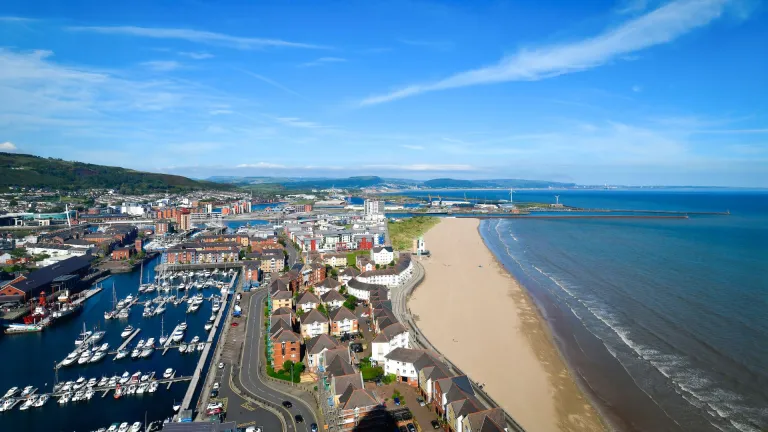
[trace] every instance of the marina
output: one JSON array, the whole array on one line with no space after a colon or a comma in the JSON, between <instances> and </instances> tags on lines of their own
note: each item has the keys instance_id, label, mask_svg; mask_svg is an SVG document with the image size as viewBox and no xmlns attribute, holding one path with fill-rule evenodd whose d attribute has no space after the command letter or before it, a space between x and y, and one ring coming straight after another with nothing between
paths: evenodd
<instances>
[{"instance_id":1,"label":"marina","mask_svg":"<svg viewBox=\"0 0 768 432\"><path fill-rule=\"evenodd\" d=\"M103 281L103 289L89 294L80 313L58 325L50 326L43 332L0 338L0 350L21 353L24 359L17 368L0 370L0 388L32 386L38 398L23 410L18 409L28 400L18 398L19 393L7 401L8 409L0 402L0 430L13 430L13 425L26 424L32 430L94 430L113 423L115 419L143 421L145 412L149 421L167 419L175 414L173 406L193 392L186 383L195 382L195 371L205 365L213 333L204 328L213 315L222 315L226 301L221 295L223 288L229 286L238 274L231 267L206 274L203 269L183 275L179 272L154 272L158 258L144 264L144 292L139 293L140 272L116 274ZM150 392L148 385L140 393L138 384L134 393L115 398L117 383L98 385L104 377L120 376L131 369L156 370L153 381L163 390ZM83 380L87 383L96 378L91 398L86 397L87 389L77 398L77 391L72 391L69 400L59 403L64 394L54 387L56 383L77 382L82 377L95 377ZM149 301L155 311L164 300L167 310L146 318L140 313ZM152 340L152 349L141 348L147 357L131 358L130 353L144 338L144 345ZM196 313L186 313L188 299L202 293L202 300ZM119 313L127 311L127 317L106 319L105 312L113 311L121 299L123 303ZM99 341L82 340L77 346L72 342L82 334L90 331L92 335L101 332ZM196 339L195 348L181 353L178 349ZM75 352L80 354L67 366L62 365L63 360ZM89 361L78 363L86 348L90 351ZM180 339L174 340L172 331L184 328ZM220 312L213 313L213 303L218 300ZM161 356L151 354L158 349L167 355ZM155 286L155 290L145 290L150 284ZM43 402L38 399L44 395L49 397ZM56 369L51 374L51 366L53 362ZM162 372L169 369L171 373L167 376ZM181 382L185 385L172 385Z\"/></svg>"}]
</instances>

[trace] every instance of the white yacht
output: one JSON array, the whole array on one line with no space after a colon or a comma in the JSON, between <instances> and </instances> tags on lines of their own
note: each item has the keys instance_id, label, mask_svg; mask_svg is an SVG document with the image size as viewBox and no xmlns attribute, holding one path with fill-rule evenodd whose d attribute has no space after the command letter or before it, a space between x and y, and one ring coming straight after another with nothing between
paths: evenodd
<instances>
[{"instance_id":1,"label":"white yacht","mask_svg":"<svg viewBox=\"0 0 768 432\"><path fill-rule=\"evenodd\" d=\"M159 385L157 382L158 381L152 381L150 384L148 391L151 393L153 393L158 389Z\"/></svg>"},{"instance_id":2,"label":"white yacht","mask_svg":"<svg viewBox=\"0 0 768 432\"><path fill-rule=\"evenodd\" d=\"M131 376L127 371L123 373L119 381L120 384L124 384L128 382L128 379L129 381Z\"/></svg>"},{"instance_id":3,"label":"white yacht","mask_svg":"<svg viewBox=\"0 0 768 432\"><path fill-rule=\"evenodd\" d=\"M118 317L120 319L126 319L129 317L130 313L130 308L126 308L124 309L123 309L119 312Z\"/></svg>"},{"instance_id":4,"label":"white yacht","mask_svg":"<svg viewBox=\"0 0 768 432\"><path fill-rule=\"evenodd\" d=\"M93 333L89 341L90 342L94 344L98 342L105 336L106 332L104 331L98 331L94 333Z\"/></svg>"},{"instance_id":5,"label":"white yacht","mask_svg":"<svg viewBox=\"0 0 768 432\"><path fill-rule=\"evenodd\" d=\"M90 400L95 394L95 392L94 390L89 388L90 389L86 390L84 397L86 400Z\"/></svg>"},{"instance_id":6,"label":"white yacht","mask_svg":"<svg viewBox=\"0 0 768 432\"><path fill-rule=\"evenodd\" d=\"M134 359L138 359L142 352L142 349L138 348L134 348L131 353L131 358Z\"/></svg>"},{"instance_id":7,"label":"white yacht","mask_svg":"<svg viewBox=\"0 0 768 432\"><path fill-rule=\"evenodd\" d=\"M204 330L206 331L210 331L213 327L213 323L206 323L204 326Z\"/></svg>"},{"instance_id":8,"label":"white yacht","mask_svg":"<svg viewBox=\"0 0 768 432\"><path fill-rule=\"evenodd\" d=\"M113 359L115 360L119 360L124 358L128 356L130 353L128 350L124 349L120 350L118 350L115 358Z\"/></svg>"},{"instance_id":9,"label":"white yacht","mask_svg":"<svg viewBox=\"0 0 768 432\"><path fill-rule=\"evenodd\" d=\"M95 363L100 361L103 360L106 355L107 351L105 351L99 350L90 358L89 363Z\"/></svg>"},{"instance_id":10,"label":"white yacht","mask_svg":"<svg viewBox=\"0 0 768 432\"><path fill-rule=\"evenodd\" d=\"M122 331L121 336L123 338L127 338L133 333L134 329L131 325L129 325Z\"/></svg>"},{"instance_id":11,"label":"white yacht","mask_svg":"<svg viewBox=\"0 0 768 432\"><path fill-rule=\"evenodd\" d=\"M91 337L92 333L91 331L83 331L77 338L75 341L75 345L78 346L80 345Z\"/></svg>"},{"instance_id":12,"label":"white yacht","mask_svg":"<svg viewBox=\"0 0 768 432\"><path fill-rule=\"evenodd\" d=\"M104 376L98 381L98 382L96 386L97 387L99 388L104 387L108 384L109 380L110 379Z\"/></svg>"},{"instance_id":13,"label":"white yacht","mask_svg":"<svg viewBox=\"0 0 768 432\"><path fill-rule=\"evenodd\" d=\"M109 347L109 343L104 343L99 347L97 351L108 351Z\"/></svg>"},{"instance_id":14,"label":"white yacht","mask_svg":"<svg viewBox=\"0 0 768 432\"><path fill-rule=\"evenodd\" d=\"M7 398L12 397L17 393L18 393L19 389L18 387L11 387L6 393L3 398Z\"/></svg>"},{"instance_id":15,"label":"white yacht","mask_svg":"<svg viewBox=\"0 0 768 432\"><path fill-rule=\"evenodd\" d=\"M145 382L139 385L136 392L138 394L142 394L148 389L149 385L149 384Z\"/></svg>"},{"instance_id":16,"label":"white yacht","mask_svg":"<svg viewBox=\"0 0 768 432\"><path fill-rule=\"evenodd\" d=\"M196 303L194 303L190 305L187 310L187 313L193 313L197 311L200 307L200 305Z\"/></svg>"},{"instance_id":17,"label":"white yacht","mask_svg":"<svg viewBox=\"0 0 768 432\"><path fill-rule=\"evenodd\" d=\"M118 376L112 376L107 383L107 386L111 387L115 387L117 385L119 378Z\"/></svg>"},{"instance_id":18,"label":"white yacht","mask_svg":"<svg viewBox=\"0 0 768 432\"><path fill-rule=\"evenodd\" d=\"M148 338L144 346L145 348L148 347L154 347L155 339L151 337L149 338Z\"/></svg>"},{"instance_id":19,"label":"white yacht","mask_svg":"<svg viewBox=\"0 0 768 432\"><path fill-rule=\"evenodd\" d=\"M186 330L188 326L186 322L186 321L182 322L181 322L178 327L180 330L184 331Z\"/></svg>"},{"instance_id":20,"label":"white yacht","mask_svg":"<svg viewBox=\"0 0 768 432\"><path fill-rule=\"evenodd\" d=\"M186 344L182 342L179 346L178 348L180 353L182 353L186 352L187 348L187 346Z\"/></svg>"},{"instance_id":21,"label":"white yacht","mask_svg":"<svg viewBox=\"0 0 768 432\"><path fill-rule=\"evenodd\" d=\"M155 315L159 315L164 313L166 309L166 305L164 301L157 306L157 307L154 312Z\"/></svg>"},{"instance_id":22,"label":"white yacht","mask_svg":"<svg viewBox=\"0 0 768 432\"><path fill-rule=\"evenodd\" d=\"M78 360L78 364L84 364L90 361L90 360L92 356L92 352L89 350L85 350L87 351L83 351Z\"/></svg>"},{"instance_id":23,"label":"white yacht","mask_svg":"<svg viewBox=\"0 0 768 432\"><path fill-rule=\"evenodd\" d=\"M72 394L68 392L66 393L65 393L59 398L58 403L63 405L64 404L68 403L71 399Z\"/></svg>"},{"instance_id":24,"label":"white yacht","mask_svg":"<svg viewBox=\"0 0 768 432\"><path fill-rule=\"evenodd\" d=\"M198 343L200 339L199 336L194 336L191 341L191 345L192 343L193 345Z\"/></svg>"},{"instance_id":25,"label":"white yacht","mask_svg":"<svg viewBox=\"0 0 768 432\"><path fill-rule=\"evenodd\" d=\"M32 396L27 399L24 402L19 409L23 411L28 409L34 405L37 400L36 396Z\"/></svg>"},{"instance_id":26,"label":"white yacht","mask_svg":"<svg viewBox=\"0 0 768 432\"><path fill-rule=\"evenodd\" d=\"M174 370L171 368L167 368L169 369L166 369L163 375L163 378L167 379L174 375Z\"/></svg>"},{"instance_id":27,"label":"white yacht","mask_svg":"<svg viewBox=\"0 0 768 432\"><path fill-rule=\"evenodd\" d=\"M22 391L21 395L19 396L22 398L26 397L33 393L36 389L32 386L26 386Z\"/></svg>"},{"instance_id":28,"label":"white yacht","mask_svg":"<svg viewBox=\"0 0 768 432\"><path fill-rule=\"evenodd\" d=\"M142 428L142 426L140 422L135 422L131 427L129 432L140 432Z\"/></svg>"},{"instance_id":29,"label":"white yacht","mask_svg":"<svg viewBox=\"0 0 768 432\"><path fill-rule=\"evenodd\" d=\"M97 384L98 380L95 378L90 378L86 384L86 387L91 388L95 386Z\"/></svg>"},{"instance_id":30,"label":"white yacht","mask_svg":"<svg viewBox=\"0 0 768 432\"><path fill-rule=\"evenodd\" d=\"M2 404L0 404L0 412L3 412L8 410L12 408L15 403L15 401L11 399L7 399L2 401Z\"/></svg>"},{"instance_id":31,"label":"white yacht","mask_svg":"<svg viewBox=\"0 0 768 432\"><path fill-rule=\"evenodd\" d=\"M106 432L117 432L118 430L119 425L116 423L114 423L108 428Z\"/></svg>"},{"instance_id":32,"label":"white yacht","mask_svg":"<svg viewBox=\"0 0 768 432\"><path fill-rule=\"evenodd\" d=\"M197 345L197 350L199 351L203 351L205 347L205 343L202 343L202 342Z\"/></svg>"},{"instance_id":33,"label":"white yacht","mask_svg":"<svg viewBox=\"0 0 768 432\"><path fill-rule=\"evenodd\" d=\"M47 394L44 394L40 396L34 405L36 407L41 407L47 403L50 398L51 397Z\"/></svg>"},{"instance_id":34,"label":"white yacht","mask_svg":"<svg viewBox=\"0 0 768 432\"><path fill-rule=\"evenodd\" d=\"M140 358L146 358L152 355L154 351L155 350L151 347L144 346L146 347L141 351L140 356Z\"/></svg>"},{"instance_id":35,"label":"white yacht","mask_svg":"<svg viewBox=\"0 0 768 432\"><path fill-rule=\"evenodd\" d=\"M64 366L68 366L72 364L77 361L80 355L77 351L74 352L70 353L62 362L63 367Z\"/></svg>"},{"instance_id":36,"label":"white yacht","mask_svg":"<svg viewBox=\"0 0 768 432\"><path fill-rule=\"evenodd\" d=\"M136 348L141 349L144 347L145 341L144 339L140 339L136 346Z\"/></svg>"},{"instance_id":37,"label":"white yacht","mask_svg":"<svg viewBox=\"0 0 768 432\"><path fill-rule=\"evenodd\" d=\"M129 430L129 426L127 422L122 422L124 423L121 423L118 429L118 432L128 432Z\"/></svg>"},{"instance_id":38,"label":"white yacht","mask_svg":"<svg viewBox=\"0 0 768 432\"><path fill-rule=\"evenodd\" d=\"M75 390L82 388L86 383L86 379L84 377L80 376L75 382L72 387Z\"/></svg>"},{"instance_id":39,"label":"white yacht","mask_svg":"<svg viewBox=\"0 0 768 432\"><path fill-rule=\"evenodd\" d=\"M172 335L171 337L172 341L177 343L183 340L184 336L184 332L181 330L176 330Z\"/></svg>"}]
</instances>

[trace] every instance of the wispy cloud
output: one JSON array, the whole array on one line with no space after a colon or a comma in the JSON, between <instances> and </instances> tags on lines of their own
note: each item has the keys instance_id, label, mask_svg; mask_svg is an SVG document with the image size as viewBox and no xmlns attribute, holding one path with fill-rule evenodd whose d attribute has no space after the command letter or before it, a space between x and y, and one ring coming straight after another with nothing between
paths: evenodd
<instances>
[{"instance_id":1,"label":"wispy cloud","mask_svg":"<svg viewBox=\"0 0 768 432\"><path fill-rule=\"evenodd\" d=\"M255 163L240 164L235 167L238 168L258 168L277 169L281 169L288 168L284 165L265 162L259 162Z\"/></svg>"},{"instance_id":2,"label":"wispy cloud","mask_svg":"<svg viewBox=\"0 0 768 432\"><path fill-rule=\"evenodd\" d=\"M13 143L9 141L5 141L7 142L0 143L0 151L10 152L14 152L17 150L17 146Z\"/></svg>"},{"instance_id":3,"label":"wispy cloud","mask_svg":"<svg viewBox=\"0 0 768 432\"><path fill-rule=\"evenodd\" d=\"M654 46L670 42L695 29L706 25L720 17L729 3L729 0L677 0L669 3L640 17L627 21L621 25L594 37L574 42L528 50L522 50L494 65L459 73L435 82L408 86L385 94L372 96L361 101L360 105L375 105L428 92L477 85L513 81L534 81L585 70L597 67L617 58Z\"/></svg>"},{"instance_id":4,"label":"wispy cloud","mask_svg":"<svg viewBox=\"0 0 768 432\"><path fill-rule=\"evenodd\" d=\"M178 55L190 58L196 60L200 60L212 58L215 56L207 52L179 52Z\"/></svg>"},{"instance_id":5,"label":"wispy cloud","mask_svg":"<svg viewBox=\"0 0 768 432\"><path fill-rule=\"evenodd\" d=\"M619 2L619 5L615 12L623 15L626 14L634 14L642 12L649 7L649 0L623 0Z\"/></svg>"},{"instance_id":6,"label":"wispy cloud","mask_svg":"<svg viewBox=\"0 0 768 432\"><path fill-rule=\"evenodd\" d=\"M274 117L274 120L284 125L292 127L313 129L314 128L319 128L324 127L320 124L315 122L300 120L302 119L291 117Z\"/></svg>"},{"instance_id":7,"label":"wispy cloud","mask_svg":"<svg viewBox=\"0 0 768 432\"><path fill-rule=\"evenodd\" d=\"M440 51L448 51L454 48L454 44L452 42L444 41L422 40L404 39L399 39L399 42L407 45L426 48L435 50Z\"/></svg>"},{"instance_id":8,"label":"wispy cloud","mask_svg":"<svg viewBox=\"0 0 768 432\"><path fill-rule=\"evenodd\" d=\"M257 79L266 83L272 86L299 97L303 98L302 95L292 90L273 80L262 75L257 74L247 70L241 69L236 69Z\"/></svg>"},{"instance_id":9,"label":"wispy cloud","mask_svg":"<svg viewBox=\"0 0 768 432\"><path fill-rule=\"evenodd\" d=\"M424 147L420 145L401 145L401 147L412 150L424 150Z\"/></svg>"},{"instance_id":10,"label":"wispy cloud","mask_svg":"<svg viewBox=\"0 0 768 432\"><path fill-rule=\"evenodd\" d=\"M446 172L451 171L475 171L479 170L475 166L460 164L408 164L404 165L386 164L379 165L366 165L365 168L401 171L442 171Z\"/></svg>"},{"instance_id":11,"label":"wispy cloud","mask_svg":"<svg viewBox=\"0 0 768 432\"><path fill-rule=\"evenodd\" d=\"M28 22L35 21L34 19L30 18L21 17L13 16L0 16L0 22Z\"/></svg>"},{"instance_id":12,"label":"wispy cloud","mask_svg":"<svg viewBox=\"0 0 768 432\"><path fill-rule=\"evenodd\" d=\"M642 91L642 87L638 85L635 85L631 87L632 91L636 93L640 93Z\"/></svg>"},{"instance_id":13,"label":"wispy cloud","mask_svg":"<svg viewBox=\"0 0 768 432\"><path fill-rule=\"evenodd\" d=\"M756 129L747 129L713 130L697 130L692 133L699 134L768 134L768 128L761 129L760 128Z\"/></svg>"},{"instance_id":14,"label":"wispy cloud","mask_svg":"<svg viewBox=\"0 0 768 432\"><path fill-rule=\"evenodd\" d=\"M212 115L222 115L233 114L233 111L226 109L216 109L209 111L209 114Z\"/></svg>"},{"instance_id":15,"label":"wispy cloud","mask_svg":"<svg viewBox=\"0 0 768 432\"><path fill-rule=\"evenodd\" d=\"M234 36L215 32L174 28L158 28L131 26L73 26L66 29L73 31L98 33L162 39L174 39L205 44L226 46L238 49L257 49L273 47L320 49L327 47L311 44L287 41L279 39L274 39Z\"/></svg>"},{"instance_id":16,"label":"wispy cloud","mask_svg":"<svg viewBox=\"0 0 768 432\"><path fill-rule=\"evenodd\" d=\"M309 67L318 66L326 64L333 63L345 62L348 60L344 58L334 57L322 57L313 61L301 64L300 67Z\"/></svg>"},{"instance_id":17,"label":"wispy cloud","mask_svg":"<svg viewBox=\"0 0 768 432\"><path fill-rule=\"evenodd\" d=\"M180 62L169 60L171 61L156 60L158 61L150 61L142 62L141 65L151 70L158 72L166 72L178 69L183 66Z\"/></svg>"}]
</instances>

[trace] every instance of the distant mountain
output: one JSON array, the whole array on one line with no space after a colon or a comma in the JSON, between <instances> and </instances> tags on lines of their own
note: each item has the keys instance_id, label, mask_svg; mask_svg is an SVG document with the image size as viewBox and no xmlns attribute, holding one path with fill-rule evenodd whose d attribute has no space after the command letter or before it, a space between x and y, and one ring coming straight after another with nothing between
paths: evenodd
<instances>
[{"instance_id":1,"label":"distant mountain","mask_svg":"<svg viewBox=\"0 0 768 432\"><path fill-rule=\"evenodd\" d=\"M0 187L17 186L69 190L93 188L116 189L126 193L142 193L166 191L175 192L209 189L234 189L234 186L206 181L197 181L182 176L143 172L124 168L90 164L51 158L45 158L32 155L0 152Z\"/></svg>"},{"instance_id":2,"label":"distant mountain","mask_svg":"<svg viewBox=\"0 0 768 432\"><path fill-rule=\"evenodd\" d=\"M446 188L544 188L552 187L559 188L575 187L575 183L566 183L534 180L512 179L468 180L445 178L434 179L425 181L409 179L391 178L383 178L376 176L361 176L345 178L308 178L286 177L259 177L215 176L207 178L209 181L237 185L273 185L277 188L288 190L311 189L327 189L333 187L345 189L354 189L378 186L401 187Z\"/></svg>"},{"instance_id":3,"label":"distant mountain","mask_svg":"<svg viewBox=\"0 0 768 432\"><path fill-rule=\"evenodd\" d=\"M457 179L444 178L424 181L422 186L429 188L546 188L550 187L557 188L567 188L576 186L576 183L567 183L546 181L517 179L502 179L480 180L463 180Z\"/></svg>"}]
</instances>

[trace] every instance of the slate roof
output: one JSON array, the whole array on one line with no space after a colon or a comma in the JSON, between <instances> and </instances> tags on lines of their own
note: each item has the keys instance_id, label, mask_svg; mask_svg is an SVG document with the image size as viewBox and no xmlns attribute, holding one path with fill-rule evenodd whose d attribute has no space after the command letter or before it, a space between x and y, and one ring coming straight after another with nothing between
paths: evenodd
<instances>
[{"instance_id":1,"label":"slate roof","mask_svg":"<svg viewBox=\"0 0 768 432\"><path fill-rule=\"evenodd\" d=\"M318 354L324 350L322 349L326 349L330 350L339 347L339 343L337 341L326 334L322 334L312 338L306 342L306 348L307 354Z\"/></svg>"},{"instance_id":2,"label":"slate roof","mask_svg":"<svg viewBox=\"0 0 768 432\"><path fill-rule=\"evenodd\" d=\"M71 257L53 264L34 271L25 276L25 280L11 284L12 286L26 293L32 292L40 288L48 285L56 278L60 276L81 272L89 267L93 256L87 254L82 256Z\"/></svg>"},{"instance_id":3,"label":"slate roof","mask_svg":"<svg viewBox=\"0 0 768 432\"><path fill-rule=\"evenodd\" d=\"M310 324L318 322L323 323L328 323L328 318L326 317L316 309L312 309L308 314L301 319L302 325L306 324Z\"/></svg>"},{"instance_id":4,"label":"slate roof","mask_svg":"<svg viewBox=\"0 0 768 432\"><path fill-rule=\"evenodd\" d=\"M286 343L291 342L300 342L301 340L300 336L294 332L290 330L286 329L281 329L271 337L275 340L274 341L279 343L286 342Z\"/></svg>"},{"instance_id":5,"label":"slate roof","mask_svg":"<svg viewBox=\"0 0 768 432\"><path fill-rule=\"evenodd\" d=\"M336 289L342 285L339 281L333 278L327 277L320 283L316 285L320 287L330 288L335 290Z\"/></svg>"},{"instance_id":6,"label":"slate roof","mask_svg":"<svg viewBox=\"0 0 768 432\"><path fill-rule=\"evenodd\" d=\"M274 316L285 315L290 315L291 317L296 313L291 309L286 307L282 307L277 309L272 312L273 318Z\"/></svg>"},{"instance_id":7,"label":"slate roof","mask_svg":"<svg viewBox=\"0 0 768 432\"><path fill-rule=\"evenodd\" d=\"M340 307L330 313L330 317L332 321L339 321L347 319L353 320L357 320L357 316L351 311L345 307Z\"/></svg>"},{"instance_id":8,"label":"slate roof","mask_svg":"<svg viewBox=\"0 0 768 432\"><path fill-rule=\"evenodd\" d=\"M352 373L354 374L342 375L338 375L333 377L333 385L335 389L337 396L341 395L346 392L349 388L356 389L361 389L364 387L363 380L361 373Z\"/></svg>"},{"instance_id":9,"label":"slate roof","mask_svg":"<svg viewBox=\"0 0 768 432\"><path fill-rule=\"evenodd\" d=\"M313 293L309 291L307 291L300 295L297 301L297 305L299 305L311 303L317 304L321 303L320 299Z\"/></svg>"},{"instance_id":10,"label":"slate roof","mask_svg":"<svg viewBox=\"0 0 768 432\"><path fill-rule=\"evenodd\" d=\"M381 246L379 247L373 247L373 252L375 253L379 253L384 250L388 251L389 252L393 252L393 250L392 246Z\"/></svg>"},{"instance_id":11,"label":"slate roof","mask_svg":"<svg viewBox=\"0 0 768 432\"><path fill-rule=\"evenodd\" d=\"M342 357L336 356L331 359L330 361L326 360L325 369L329 376L339 376L353 374L355 373L355 369L348 361L344 361ZM327 351L326 356L329 355Z\"/></svg>"},{"instance_id":12,"label":"slate roof","mask_svg":"<svg viewBox=\"0 0 768 432\"><path fill-rule=\"evenodd\" d=\"M378 405L378 403L374 395L371 391L363 389L352 389L350 386L345 393L339 398L343 409L350 410L357 408L361 408Z\"/></svg>"},{"instance_id":13,"label":"slate roof","mask_svg":"<svg viewBox=\"0 0 768 432\"><path fill-rule=\"evenodd\" d=\"M292 328L291 324L282 319L277 320L271 324L270 329L270 335L274 336L274 335L283 330L292 330Z\"/></svg>"},{"instance_id":14,"label":"slate roof","mask_svg":"<svg viewBox=\"0 0 768 432\"><path fill-rule=\"evenodd\" d=\"M293 296L290 291L282 290L275 292L272 294L272 298L278 300L282 300L291 299Z\"/></svg>"},{"instance_id":15,"label":"slate roof","mask_svg":"<svg viewBox=\"0 0 768 432\"><path fill-rule=\"evenodd\" d=\"M382 285L374 284L370 284L362 282L357 279L351 279L348 283L348 287L355 289L371 291L375 291L379 289L386 289L386 287Z\"/></svg>"},{"instance_id":16,"label":"slate roof","mask_svg":"<svg viewBox=\"0 0 768 432\"><path fill-rule=\"evenodd\" d=\"M503 409L498 407L474 413L468 414L466 419L469 423L471 430L482 432L495 432L504 430L503 426L505 423L505 415Z\"/></svg>"},{"instance_id":17,"label":"slate roof","mask_svg":"<svg viewBox=\"0 0 768 432\"><path fill-rule=\"evenodd\" d=\"M331 290L321 296L322 302L327 303L333 301L339 301L343 302L346 300L343 295L341 295L338 291L331 289Z\"/></svg>"},{"instance_id":18,"label":"slate roof","mask_svg":"<svg viewBox=\"0 0 768 432\"><path fill-rule=\"evenodd\" d=\"M405 348L396 348L389 352L385 357L386 359L391 360L398 361L406 363L414 363L422 356L426 354L424 350L411 349Z\"/></svg>"},{"instance_id":19,"label":"slate roof","mask_svg":"<svg viewBox=\"0 0 768 432\"><path fill-rule=\"evenodd\" d=\"M385 328L374 338L372 342L382 343L390 341L394 336L407 332L405 326L398 322L389 325Z\"/></svg>"},{"instance_id":20,"label":"slate roof","mask_svg":"<svg viewBox=\"0 0 768 432\"><path fill-rule=\"evenodd\" d=\"M353 278L359 275L360 274L359 270L358 270L353 267L348 267L346 268L340 272L340 275L345 276L353 277Z\"/></svg>"}]
</instances>

